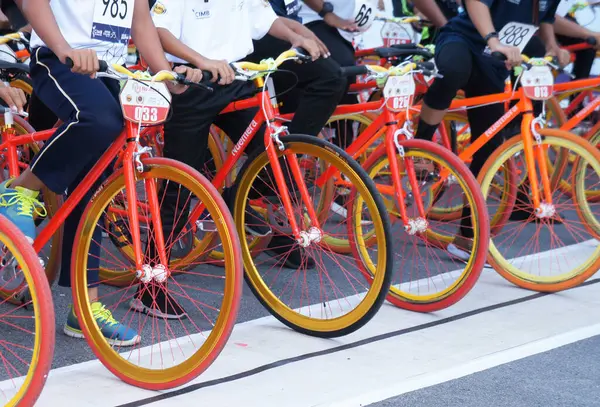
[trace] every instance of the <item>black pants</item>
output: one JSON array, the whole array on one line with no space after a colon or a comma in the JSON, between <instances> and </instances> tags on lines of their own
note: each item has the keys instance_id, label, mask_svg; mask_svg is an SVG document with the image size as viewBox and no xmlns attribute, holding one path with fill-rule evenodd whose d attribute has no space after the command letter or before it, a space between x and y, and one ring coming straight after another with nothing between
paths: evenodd
<instances>
[{"instance_id":1,"label":"black pants","mask_svg":"<svg viewBox=\"0 0 600 407\"><path fill-rule=\"evenodd\" d=\"M443 78L436 78L425 96L425 104L436 110L444 110L448 108L459 90L463 89L467 98L503 92L503 87L490 80L484 73L466 44L459 42L453 42L445 45L436 56L436 64ZM504 104L494 104L467 110L471 131L471 141L476 140L498 120L504 113ZM470 168L474 175L478 175L486 160L503 141L502 134L497 134L492 138L479 150L474 154ZM431 140L437 127L420 123L415 137ZM470 218L470 209L465 207L461 229L461 234L466 237L473 237Z\"/></svg>"},{"instance_id":2,"label":"black pants","mask_svg":"<svg viewBox=\"0 0 600 407\"><path fill-rule=\"evenodd\" d=\"M295 112L295 116L289 126L290 134L305 134L315 136L319 133L337 106L345 92L347 80L341 76L339 64L332 58L321 58L313 62L308 62L300 64L290 61L282 65L281 69L293 72L280 72L272 75L277 93L285 93L277 99L283 102L282 112L287 113ZM274 58L291 47L289 43L268 35L258 41L254 41L254 52L246 60L257 62L270 57Z\"/></svg>"},{"instance_id":3,"label":"black pants","mask_svg":"<svg viewBox=\"0 0 600 407\"><path fill-rule=\"evenodd\" d=\"M333 59L342 67L351 66L356 65L355 56L355 51L351 43L344 39L336 28L330 26L323 21L314 21L306 25L328 48ZM343 121L339 123L339 131L334 141L340 148L344 149L352 142L352 138L348 136L352 134L352 121ZM343 104L354 104L358 103L357 95L348 93L348 89L350 85L356 82L356 77L352 76L347 79L346 85L340 103Z\"/></svg>"}]
</instances>

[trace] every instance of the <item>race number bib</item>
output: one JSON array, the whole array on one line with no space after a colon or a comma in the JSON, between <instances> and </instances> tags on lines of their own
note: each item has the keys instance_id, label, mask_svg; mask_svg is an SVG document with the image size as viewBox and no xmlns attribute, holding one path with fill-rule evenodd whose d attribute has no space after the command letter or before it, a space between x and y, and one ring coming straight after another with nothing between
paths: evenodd
<instances>
[{"instance_id":1,"label":"race number bib","mask_svg":"<svg viewBox=\"0 0 600 407\"><path fill-rule=\"evenodd\" d=\"M537 27L531 25L514 22L512 22L505 25L499 33L499 41L504 45L517 47L522 51L533 36L537 32Z\"/></svg>"},{"instance_id":2,"label":"race number bib","mask_svg":"<svg viewBox=\"0 0 600 407\"><path fill-rule=\"evenodd\" d=\"M408 109L412 104L416 88L414 80L412 75L405 75L403 76L393 76L389 77L384 88L383 93L387 108L393 112L399 112Z\"/></svg>"},{"instance_id":3,"label":"race number bib","mask_svg":"<svg viewBox=\"0 0 600 407\"><path fill-rule=\"evenodd\" d=\"M406 44L410 43L415 42L415 33L413 28L411 24L399 24L390 22L383 25L381 33L384 47L389 47L393 45L400 44Z\"/></svg>"},{"instance_id":4,"label":"race number bib","mask_svg":"<svg viewBox=\"0 0 600 407\"><path fill-rule=\"evenodd\" d=\"M299 0L284 0L287 15L295 15L300 9L300 7Z\"/></svg>"},{"instance_id":5,"label":"race number bib","mask_svg":"<svg viewBox=\"0 0 600 407\"><path fill-rule=\"evenodd\" d=\"M554 77L549 66L533 66L532 68L523 72L521 80L521 83L525 96L533 100L546 100L552 97L553 93Z\"/></svg>"},{"instance_id":6,"label":"race number bib","mask_svg":"<svg viewBox=\"0 0 600 407\"><path fill-rule=\"evenodd\" d=\"M134 4L135 0L95 0L91 38L114 43L120 43L126 45L131 37L131 29L133 17Z\"/></svg>"},{"instance_id":7,"label":"race number bib","mask_svg":"<svg viewBox=\"0 0 600 407\"><path fill-rule=\"evenodd\" d=\"M120 92L120 99L124 116L125 119L143 125L153 125L162 123L166 121L170 109L171 95L165 83L133 80L128 80Z\"/></svg>"}]
</instances>

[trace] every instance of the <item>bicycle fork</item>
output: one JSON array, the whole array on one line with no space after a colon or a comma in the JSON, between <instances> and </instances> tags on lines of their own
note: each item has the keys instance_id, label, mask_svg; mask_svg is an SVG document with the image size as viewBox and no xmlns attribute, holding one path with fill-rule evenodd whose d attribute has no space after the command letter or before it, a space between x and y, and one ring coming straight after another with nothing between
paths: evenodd
<instances>
[{"instance_id":1,"label":"bicycle fork","mask_svg":"<svg viewBox=\"0 0 600 407\"><path fill-rule=\"evenodd\" d=\"M302 174L298 159L294 153L284 153L283 156L288 164L292 175L298 187L302 201L307 210L311 227L307 230L301 230L295 217L290 196L290 192L282 170L277 151L285 151L285 146L279 139L279 135L285 131L285 128L281 128L274 131L269 127L265 133L265 140L267 147L267 153L273 172L277 187L280 192L285 212L287 216L295 239L301 247L307 247L313 243L320 243L323 237L323 233L310 195Z\"/></svg>"},{"instance_id":2,"label":"bicycle fork","mask_svg":"<svg viewBox=\"0 0 600 407\"><path fill-rule=\"evenodd\" d=\"M385 143L390 166L390 170L394 186L394 193L405 230L408 234L413 235L419 233L423 233L427 230L428 224L426 218L425 211L414 165L412 159L406 159L404 147L400 143L400 137L412 138L411 122L406 121L401 129L396 125L389 126L386 132ZM406 202L404 198L407 194L402 185L400 169L396 158L398 154L403 162L405 172L409 182L417 209L418 216L413 218L409 218L406 207Z\"/></svg>"},{"instance_id":3,"label":"bicycle fork","mask_svg":"<svg viewBox=\"0 0 600 407\"><path fill-rule=\"evenodd\" d=\"M536 216L540 218L547 218L552 217L555 213L555 209L552 200L552 188L557 182L556 178L551 181L548 175L548 167L546 157L548 148L543 146L541 135L537 132L536 127L543 124L542 118L533 118L533 114L529 113L533 109L531 101L523 100L526 114L524 112L521 128L523 139L526 165L530 184L533 203L535 210ZM540 192L540 184L537 176L536 165L536 161L539 169L543 191L543 201ZM562 169L554 173L561 173Z\"/></svg>"},{"instance_id":4,"label":"bicycle fork","mask_svg":"<svg viewBox=\"0 0 600 407\"><path fill-rule=\"evenodd\" d=\"M128 136L126 149L123 155L123 166L126 192L127 212L133 244L136 268L136 275L142 282L147 283L153 279L159 282L165 281L169 274L168 263L159 206L157 188L155 180L151 178L145 179L144 183L152 227L148 236L148 245L152 245L153 239L158 257L158 264L151 265L144 262L145 256L142 246L140 230L140 217L138 212L139 204L136 187L137 173L144 171L140 156L146 151L139 151L138 137L130 137L138 132L137 125L127 122L127 128ZM154 239L149 235L154 232Z\"/></svg>"}]
</instances>

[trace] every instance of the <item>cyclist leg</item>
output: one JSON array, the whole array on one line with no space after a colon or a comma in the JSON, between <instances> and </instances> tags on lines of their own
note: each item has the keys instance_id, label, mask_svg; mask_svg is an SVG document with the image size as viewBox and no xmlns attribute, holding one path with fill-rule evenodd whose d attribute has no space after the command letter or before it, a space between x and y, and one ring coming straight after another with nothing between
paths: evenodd
<instances>
[{"instance_id":1,"label":"cyclist leg","mask_svg":"<svg viewBox=\"0 0 600 407\"><path fill-rule=\"evenodd\" d=\"M31 240L36 233L31 211L19 211L25 207L41 205L37 201L38 192L43 186L60 195L75 188L86 172L122 131L124 123L117 97L119 88L117 83L102 82L83 75L72 73L48 48L39 48L33 51L31 74L34 86L41 101L48 106L52 106L54 112L64 123L46 143L42 149L34 158L29 169L25 171L16 180L8 180L0 186L0 195L16 197L18 204L4 207L0 211L24 231ZM91 247L88 261L89 297L98 313L98 320L102 322L102 331L108 337L118 337L126 341L137 338L137 332L117 323L107 325L103 312L103 307L98 300L97 285L99 264L98 247ZM62 273L59 283L64 286L70 286L70 271L69 267L72 246L79 220L87 202L84 198L66 220L63 247ZM79 338L83 337L76 317L71 310L63 330L67 335ZM97 242L102 240L98 231Z\"/></svg>"},{"instance_id":2,"label":"cyclist leg","mask_svg":"<svg viewBox=\"0 0 600 407\"><path fill-rule=\"evenodd\" d=\"M453 99L456 95L458 91L466 86L471 76L472 67L474 63L474 59L468 45L460 41L446 43L436 54L435 60L442 78L436 78L424 97L424 102L415 137L421 139L432 140L435 133Z\"/></svg>"},{"instance_id":3,"label":"cyclist leg","mask_svg":"<svg viewBox=\"0 0 600 407\"><path fill-rule=\"evenodd\" d=\"M51 109L50 109L40 100L35 91L31 95L29 101L29 124L37 131L41 131L49 129L53 127L57 122L57 117Z\"/></svg>"},{"instance_id":4,"label":"cyclist leg","mask_svg":"<svg viewBox=\"0 0 600 407\"><path fill-rule=\"evenodd\" d=\"M328 25L324 21L320 20L306 24L307 28L311 29L315 34L328 48L331 54L331 58L337 62L340 66L351 66L355 65L355 52L351 43L342 37L337 29ZM354 140L350 139L352 132L351 121L346 121L346 125L342 127L345 131L339 131L339 137L336 141L337 145L344 149ZM340 103L343 104L355 104L359 102L356 95L348 93L348 87L357 80L355 77L348 78L347 85Z\"/></svg>"}]
</instances>

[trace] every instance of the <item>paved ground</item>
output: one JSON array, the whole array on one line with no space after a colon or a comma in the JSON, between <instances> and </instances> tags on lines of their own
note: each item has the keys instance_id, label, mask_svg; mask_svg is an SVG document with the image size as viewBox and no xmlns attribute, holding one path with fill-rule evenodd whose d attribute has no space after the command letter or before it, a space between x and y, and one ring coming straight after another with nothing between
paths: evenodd
<instances>
[{"instance_id":1,"label":"paved ground","mask_svg":"<svg viewBox=\"0 0 600 407\"><path fill-rule=\"evenodd\" d=\"M417 407L422 406L433 407L460 406L464 407L487 406L505 407L538 406L566 406L591 407L600 406L600 335L517 361L435 386L420 390L369 405L373 407L401 407L406 406Z\"/></svg>"}]
</instances>

